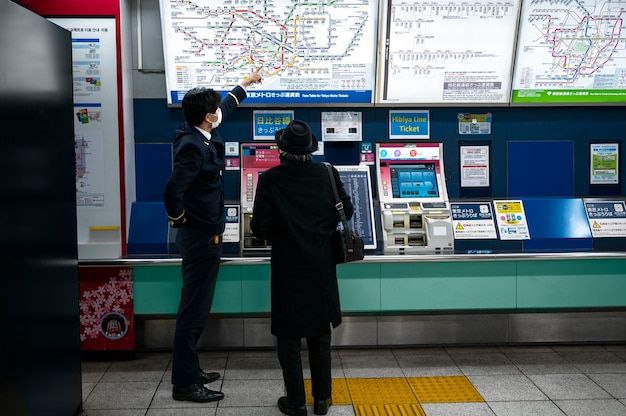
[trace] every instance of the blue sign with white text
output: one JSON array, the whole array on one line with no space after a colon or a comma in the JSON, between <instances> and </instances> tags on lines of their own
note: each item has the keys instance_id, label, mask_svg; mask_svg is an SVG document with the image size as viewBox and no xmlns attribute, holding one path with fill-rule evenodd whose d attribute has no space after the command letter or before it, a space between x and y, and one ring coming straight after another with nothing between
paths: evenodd
<instances>
[{"instance_id":1,"label":"blue sign with white text","mask_svg":"<svg viewBox=\"0 0 626 416\"><path fill-rule=\"evenodd\" d=\"M254 140L274 140L276 132L286 127L294 118L294 111L286 111L260 110L258 111L254 111L253 122L254 133L253 136Z\"/></svg>"},{"instance_id":2,"label":"blue sign with white text","mask_svg":"<svg viewBox=\"0 0 626 416\"><path fill-rule=\"evenodd\" d=\"M429 110L419 110L417 111L389 111L389 124L390 128L389 135L390 139L429 139Z\"/></svg>"}]
</instances>

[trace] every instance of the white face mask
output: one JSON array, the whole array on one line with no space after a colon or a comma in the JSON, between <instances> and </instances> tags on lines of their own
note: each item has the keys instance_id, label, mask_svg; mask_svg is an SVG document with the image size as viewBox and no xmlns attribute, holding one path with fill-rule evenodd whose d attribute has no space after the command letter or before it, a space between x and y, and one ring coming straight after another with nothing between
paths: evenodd
<instances>
[{"instance_id":1,"label":"white face mask","mask_svg":"<svg viewBox=\"0 0 626 416\"><path fill-rule=\"evenodd\" d=\"M211 129L215 129L221 124L222 118L222 113L221 108L218 107L215 114L213 115L217 116L217 120L215 121L211 121Z\"/></svg>"}]
</instances>

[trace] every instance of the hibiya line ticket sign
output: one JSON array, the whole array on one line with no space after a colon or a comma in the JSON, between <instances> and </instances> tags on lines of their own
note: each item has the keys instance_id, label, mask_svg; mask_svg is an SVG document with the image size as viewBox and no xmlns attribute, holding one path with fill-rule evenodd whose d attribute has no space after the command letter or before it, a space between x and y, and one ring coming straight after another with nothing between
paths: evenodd
<instances>
[{"instance_id":1,"label":"hibiya line ticket sign","mask_svg":"<svg viewBox=\"0 0 626 416\"><path fill-rule=\"evenodd\" d=\"M421 1L387 0L382 10L381 21L384 27L379 47L383 48L379 55L385 58L379 61L376 103L404 104L419 103L508 103L510 95L510 81L520 0L488 1L444 0Z\"/></svg>"},{"instance_id":2,"label":"hibiya line ticket sign","mask_svg":"<svg viewBox=\"0 0 626 416\"><path fill-rule=\"evenodd\" d=\"M192 87L210 87L222 92L228 91L256 68L261 67L262 83L253 85L248 90L247 104L372 104L373 98L376 53L378 2L373 0L318 2L293 2L289 0L239 0L235 5L207 0L160 0L164 48L166 80L169 104L180 104L185 93Z\"/></svg>"},{"instance_id":3,"label":"hibiya line ticket sign","mask_svg":"<svg viewBox=\"0 0 626 416\"><path fill-rule=\"evenodd\" d=\"M533 0L524 3L521 13L511 103L606 103L626 101L626 31L624 27L624 3L607 0L581 0L574 2L563 0Z\"/></svg>"}]
</instances>

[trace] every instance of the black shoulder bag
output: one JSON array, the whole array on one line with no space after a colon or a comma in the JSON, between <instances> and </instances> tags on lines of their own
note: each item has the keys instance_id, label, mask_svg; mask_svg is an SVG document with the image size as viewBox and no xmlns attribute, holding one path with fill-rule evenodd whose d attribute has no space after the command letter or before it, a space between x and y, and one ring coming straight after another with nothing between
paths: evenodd
<instances>
[{"instance_id":1,"label":"black shoulder bag","mask_svg":"<svg viewBox=\"0 0 626 416\"><path fill-rule=\"evenodd\" d=\"M328 171L335 199L335 207L339 214L342 226L341 229L337 229L334 234L332 239L333 249L336 264L351 262L364 259L364 242L362 238L353 231L349 229L340 197L338 191L331 164L324 162Z\"/></svg>"}]
</instances>

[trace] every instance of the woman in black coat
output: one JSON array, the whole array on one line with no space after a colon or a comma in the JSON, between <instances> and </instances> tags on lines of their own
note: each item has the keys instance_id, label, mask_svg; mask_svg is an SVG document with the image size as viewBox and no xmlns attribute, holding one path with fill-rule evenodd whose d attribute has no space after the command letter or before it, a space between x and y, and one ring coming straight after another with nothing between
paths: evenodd
<instances>
[{"instance_id":1,"label":"woman in black coat","mask_svg":"<svg viewBox=\"0 0 626 416\"><path fill-rule=\"evenodd\" d=\"M270 240L272 248L271 255L271 331L277 338L278 357L282 368L287 396L279 398L278 405L283 414L300 416L306 415L304 384L300 352L301 338L306 338L309 353L315 414L325 414L331 402L331 370L330 355L331 325L336 328L341 322L341 315L336 270L331 249L331 239L339 220L328 171L324 164L312 161L312 154L318 147L317 141L306 123L294 119L286 128L276 133L276 139L280 152L281 164L261 174L257 184L251 228L256 237ZM352 218L353 207L336 170L332 168L347 218Z\"/></svg>"}]
</instances>

